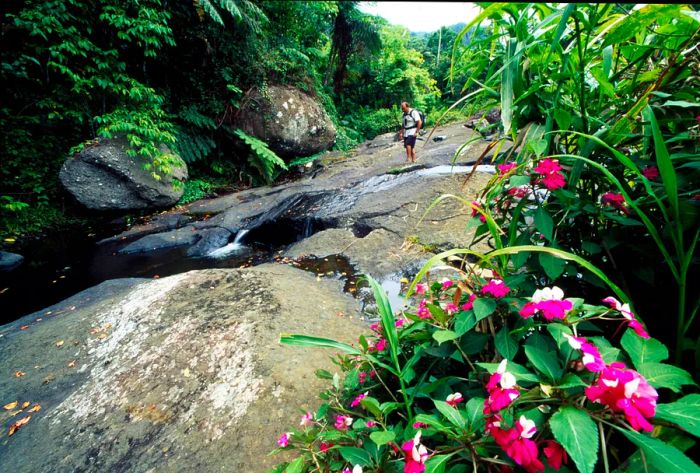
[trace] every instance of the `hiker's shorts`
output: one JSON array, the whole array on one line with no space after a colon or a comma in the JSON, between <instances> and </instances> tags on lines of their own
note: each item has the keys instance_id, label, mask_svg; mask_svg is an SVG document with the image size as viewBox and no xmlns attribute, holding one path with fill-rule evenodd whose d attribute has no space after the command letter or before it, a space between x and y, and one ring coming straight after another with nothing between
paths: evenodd
<instances>
[{"instance_id":1,"label":"hiker's shorts","mask_svg":"<svg viewBox=\"0 0 700 473\"><path fill-rule=\"evenodd\" d=\"M415 147L416 139L416 135L411 135L413 136L405 136L404 139L404 146L406 147L408 146Z\"/></svg>"}]
</instances>

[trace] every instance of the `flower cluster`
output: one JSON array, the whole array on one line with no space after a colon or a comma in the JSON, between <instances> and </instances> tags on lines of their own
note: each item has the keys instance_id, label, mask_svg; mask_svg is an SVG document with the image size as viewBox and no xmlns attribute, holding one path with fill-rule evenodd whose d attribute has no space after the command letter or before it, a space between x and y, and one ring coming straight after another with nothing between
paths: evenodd
<instances>
[{"instance_id":1,"label":"flower cluster","mask_svg":"<svg viewBox=\"0 0 700 473\"><path fill-rule=\"evenodd\" d=\"M422 432L419 430L415 435L413 439L407 441L401 446L404 453L405 461L404 473L421 473L425 471L425 463L429 456L429 454L426 447L420 443Z\"/></svg>"},{"instance_id":2,"label":"flower cluster","mask_svg":"<svg viewBox=\"0 0 700 473\"><path fill-rule=\"evenodd\" d=\"M624 196L619 193L607 192L601 196L601 205L606 206L612 207L618 210L627 215L631 212L626 206Z\"/></svg>"},{"instance_id":3,"label":"flower cluster","mask_svg":"<svg viewBox=\"0 0 700 473\"><path fill-rule=\"evenodd\" d=\"M564 319L568 311L572 309L573 305L571 301L565 300L563 292L559 287L555 286L551 288L545 287L546 288L536 290L532 297L530 302L526 303L520 311L520 315L525 318L529 318L538 313L540 314L548 321L555 319Z\"/></svg>"},{"instance_id":4,"label":"flower cluster","mask_svg":"<svg viewBox=\"0 0 700 473\"><path fill-rule=\"evenodd\" d=\"M564 187L566 184L566 179L563 173L561 172L562 168L557 160L549 158L546 158L538 163L538 164L533 171L541 176L538 180L538 182L544 184L547 189L554 190Z\"/></svg>"},{"instance_id":5,"label":"flower cluster","mask_svg":"<svg viewBox=\"0 0 700 473\"><path fill-rule=\"evenodd\" d=\"M603 298L603 302L609 304L613 308L621 313L625 319L627 319L629 327L635 331L639 336L645 339L649 339L650 336L641 324L635 317L627 303L622 304L616 299L612 297Z\"/></svg>"}]
</instances>

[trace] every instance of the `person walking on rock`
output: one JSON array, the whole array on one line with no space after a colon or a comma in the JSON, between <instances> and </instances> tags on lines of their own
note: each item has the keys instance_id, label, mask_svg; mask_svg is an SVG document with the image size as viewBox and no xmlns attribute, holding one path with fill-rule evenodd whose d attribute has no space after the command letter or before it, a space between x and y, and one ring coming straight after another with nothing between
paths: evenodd
<instances>
[{"instance_id":1,"label":"person walking on rock","mask_svg":"<svg viewBox=\"0 0 700 473\"><path fill-rule=\"evenodd\" d=\"M414 163L417 161L415 150L416 138L418 133L423 125L418 111L410 108L407 102L401 102L401 108L403 112L403 125L399 133L400 139L403 139L407 157L407 162Z\"/></svg>"}]
</instances>

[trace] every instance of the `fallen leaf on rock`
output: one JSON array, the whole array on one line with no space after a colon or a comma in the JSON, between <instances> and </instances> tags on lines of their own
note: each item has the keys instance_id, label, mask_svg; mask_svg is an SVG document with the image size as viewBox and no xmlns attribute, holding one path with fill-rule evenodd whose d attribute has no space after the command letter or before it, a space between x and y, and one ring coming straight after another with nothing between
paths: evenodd
<instances>
[{"instance_id":1,"label":"fallen leaf on rock","mask_svg":"<svg viewBox=\"0 0 700 473\"><path fill-rule=\"evenodd\" d=\"M7 288L2 288L4 289L0 290L0 294L2 294L6 292L9 288L5 287Z\"/></svg>"},{"instance_id":2,"label":"fallen leaf on rock","mask_svg":"<svg viewBox=\"0 0 700 473\"><path fill-rule=\"evenodd\" d=\"M24 409L30 405L31 403L29 401L25 401L21 406L22 409Z\"/></svg>"},{"instance_id":3,"label":"fallen leaf on rock","mask_svg":"<svg viewBox=\"0 0 700 473\"><path fill-rule=\"evenodd\" d=\"M61 347L64 345L64 340L59 340L61 341L56 342L56 347L60 348Z\"/></svg>"},{"instance_id":4,"label":"fallen leaf on rock","mask_svg":"<svg viewBox=\"0 0 700 473\"><path fill-rule=\"evenodd\" d=\"M33 412L37 412L41 410L41 406L38 404L35 405L26 412L32 413Z\"/></svg>"},{"instance_id":5,"label":"fallen leaf on rock","mask_svg":"<svg viewBox=\"0 0 700 473\"><path fill-rule=\"evenodd\" d=\"M74 368L76 364L76 360L73 360L69 362L67 366L70 368Z\"/></svg>"},{"instance_id":6,"label":"fallen leaf on rock","mask_svg":"<svg viewBox=\"0 0 700 473\"><path fill-rule=\"evenodd\" d=\"M408 284L409 282L409 281L406 277L402 277L400 280L400 283L403 284Z\"/></svg>"},{"instance_id":7,"label":"fallen leaf on rock","mask_svg":"<svg viewBox=\"0 0 700 473\"><path fill-rule=\"evenodd\" d=\"M29 325L24 325L20 327L20 330L27 330L29 327Z\"/></svg>"},{"instance_id":8,"label":"fallen leaf on rock","mask_svg":"<svg viewBox=\"0 0 700 473\"><path fill-rule=\"evenodd\" d=\"M19 409L9 413L9 415L13 417L23 412L23 410L21 409Z\"/></svg>"},{"instance_id":9,"label":"fallen leaf on rock","mask_svg":"<svg viewBox=\"0 0 700 473\"><path fill-rule=\"evenodd\" d=\"M43 381L43 384L48 384L56 379L55 375L52 373L51 373L45 377Z\"/></svg>"},{"instance_id":10,"label":"fallen leaf on rock","mask_svg":"<svg viewBox=\"0 0 700 473\"><path fill-rule=\"evenodd\" d=\"M26 373L22 371L16 371L15 373L15 377L19 378L25 376Z\"/></svg>"},{"instance_id":11,"label":"fallen leaf on rock","mask_svg":"<svg viewBox=\"0 0 700 473\"><path fill-rule=\"evenodd\" d=\"M11 425L8 434L8 436L12 436L17 430L28 423L31 418L31 416L26 416Z\"/></svg>"},{"instance_id":12,"label":"fallen leaf on rock","mask_svg":"<svg viewBox=\"0 0 700 473\"><path fill-rule=\"evenodd\" d=\"M11 410L15 408L18 404L18 401L14 401L3 406L4 409L7 410Z\"/></svg>"}]
</instances>

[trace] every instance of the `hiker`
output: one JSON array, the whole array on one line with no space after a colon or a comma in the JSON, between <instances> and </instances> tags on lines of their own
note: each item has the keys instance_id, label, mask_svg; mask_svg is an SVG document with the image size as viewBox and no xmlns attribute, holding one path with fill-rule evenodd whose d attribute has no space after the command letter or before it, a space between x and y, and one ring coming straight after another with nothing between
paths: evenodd
<instances>
[{"instance_id":1,"label":"hiker","mask_svg":"<svg viewBox=\"0 0 700 473\"><path fill-rule=\"evenodd\" d=\"M399 137L404 140L404 144L407 156L407 162L415 163L417 160L415 151L416 139L418 133L423 125L419 112L414 109L410 109L407 102L401 102L401 108L403 112L403 125L399 133Z\"/></svg>"}]
</instances>

